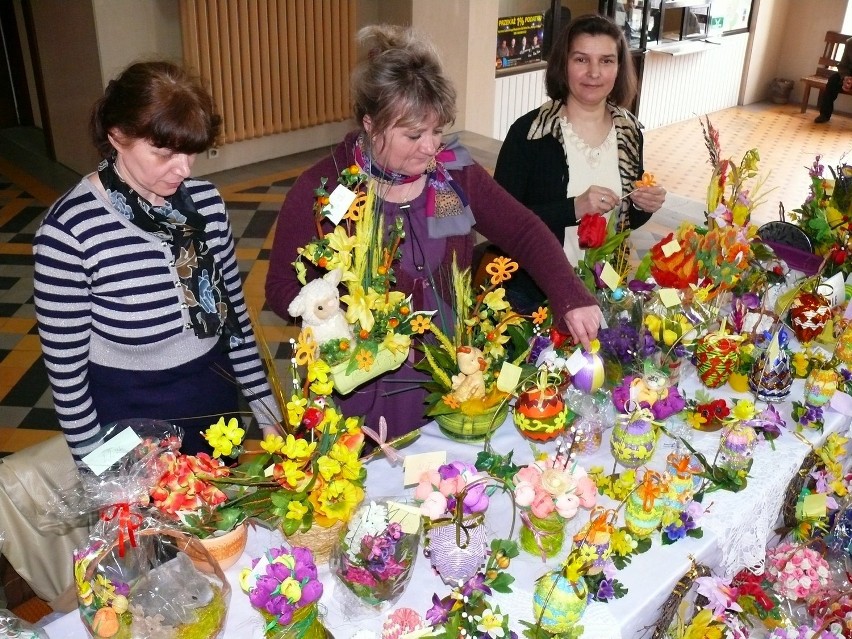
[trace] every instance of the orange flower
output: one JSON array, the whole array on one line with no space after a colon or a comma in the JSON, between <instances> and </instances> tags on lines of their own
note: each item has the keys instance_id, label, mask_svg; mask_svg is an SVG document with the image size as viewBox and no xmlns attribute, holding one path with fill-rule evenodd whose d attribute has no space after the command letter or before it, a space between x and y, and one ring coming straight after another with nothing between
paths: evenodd
<instances>
[{"instance_id":1,"label":"orange flower","mask_svg":"<svg viewBox=\"0 0 852 639\"><path fill-rule=\"evenodd\" d=\"M532 320L534 324L539 325L543 323L547 320L548 314L548 309L545 307L539 307L537 311L533 312L532 316Z\"/></svg>"},{"instance_id":2,"label":"orange flower","mask_svg":"<svg viewBox=\"0 0 852 639\"><path fill-rule=\"evenodd\" d=\"M422 334L426 332L431 326L431 319L426 316L418 315L413 318L410 323L412 331L416 332L418 334Z\"/></svg>"},{"instance_id":3,"label":"orange flower","mask_svg":"<svg viewBox=\"0 0 852 639\"><path fill-rule=\"evenodd\" d=\"M357 352L356 356L356 360L359 368L366 371L370 369L374 363L374 359L372 353L366 349L362 349Z\"/></svg>"},{"instance_id":4,"label":"orange flower","mask_svg":"<svg viewBox=\"0 0 852 639\"><path fill-rule=\"evenodd\" d=\"M654 175L648 172L643 172L642 178L634 182L635 188L649 187L656 186L656 181Z\"/></svg>"},{"instance_id":5,"label":"orange flower","mask_svg":"<svg viewBox=\"0 0 852 639\"><path fill-rule=\"evenodd\" d=\"M448 394L443 396L443 402L448 406L453 409L458 409L460 406L460 404L456 398L452 394Z\"/></svg>"},{"instance_id":6,"label":"orange flower","mask_svg":"<svg viewBox=\"0 0 852 639\"><path fill-rule=\"evenodd\" d=\"M486 266L486 272L491 276L490 280L492 285L496 285L511 278L511 274L518 270L518 264L506 256L501 256L496 258Z\"/></svg>"}]
</instances>

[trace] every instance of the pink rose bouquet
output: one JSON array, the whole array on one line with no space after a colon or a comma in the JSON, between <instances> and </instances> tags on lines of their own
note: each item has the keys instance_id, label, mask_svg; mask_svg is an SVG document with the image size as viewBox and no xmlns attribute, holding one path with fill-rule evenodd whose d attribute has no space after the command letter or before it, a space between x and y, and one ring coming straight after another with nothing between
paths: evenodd
<instances>
[{"instance_id":1,"label":"pink rose bouquet","mask_svg":"<svg viewBox=\"0 0 852 639\"><path fill-rule=\"evenodd\" d=\"M783 543L767 551L766 572L775 589L781 596L794 600L803 600L821 593L829 584L829 566L825 559L816 551L807 546L789 543Z\"/></svg>"},{"instance_id":2,"label":"pink rose bouquet","mask_svg":"<svg viewBox=\"0 0 852 639\"><path fill-rule=\"evenodd\" d=\"M567 457L560 456L535 462L520 469L513 479L515 502L520 508L528 508L535 517L543 519L555 512L564 519L572 519L581 507L589 509L595 505L598 488L582 467L573 463L569 470Z\"/></svg>"},{"instance_id":3,"label":"pink rose bouquet","mask_svg":"<svg viewBox=\"0 0 852 639\"><path fill-rule=\"evenodd\" d=\"M439 467L437 471L430 471L423 473L413 495L420 504L420 510L422 515L433 521L440 518L455 515L458 498L462 499L463 516L484 512L487 508L489 503L485 482L473 483L488 476L479 474L476 468L470 463L455 461Z\"/></svg>"}]
</instances>

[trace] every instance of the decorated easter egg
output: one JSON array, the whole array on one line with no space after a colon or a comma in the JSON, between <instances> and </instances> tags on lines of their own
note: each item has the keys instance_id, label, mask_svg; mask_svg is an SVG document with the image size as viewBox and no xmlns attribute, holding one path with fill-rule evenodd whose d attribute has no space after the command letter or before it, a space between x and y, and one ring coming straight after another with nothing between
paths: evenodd
<instances>
[{"instance_id":1,"label":"decorated easter egg","mask_svg":"<svg viewBox=\"0 0 852 639\"><path fill-rule=\"evenodd\" d=\"M588 590L585 582L582 577L575 581L570 581L561 575L559 571L552 571L542 576L538 581L534 593L533 604L534 616L536 620L540 619L542 628L551 633L563 633L572 629L582 616L587 606Z\"/></svg>"},{"instance_id":2,"label":"decorated easter egg","mask_svg":"<svg viewBox=\"0 0 852 639\"><path fill-rule=\"evenodd\" d=\"M791 325L796 336L800 342L807 343L815 339L822 331L826 323L831 318L831 307L827 298L819 293L809 292L801 292L796 296L791 305L789 314Z\"/></svg>"},{"instance_id":3,"label":"decorated easter egg","mask_svg":"<svg viewBox=\"0 0 852 639\"><path fill-rule=\"evenodd\" d=\"M586 393L592 393L602 387L605 379L604 361L593 345L592 351L585 351L581 354L584 361L581 365L580 369L573 375L572 380L575 387Z\"/></svg>"}]
</instances>

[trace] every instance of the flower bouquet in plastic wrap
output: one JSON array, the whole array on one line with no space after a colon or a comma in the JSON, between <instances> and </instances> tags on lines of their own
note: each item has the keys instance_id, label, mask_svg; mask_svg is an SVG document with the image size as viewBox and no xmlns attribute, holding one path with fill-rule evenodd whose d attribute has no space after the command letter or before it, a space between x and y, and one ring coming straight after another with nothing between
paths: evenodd
<instances>
[{"instance_id":1,"label":"flower bouquet in plastic wrap","mask_svg":"<svg viewBox=\"0 0 852 639\"><path fill-rule=\"evenodd\" d=\"M252 560L252 567L243 569L240 574L240 587L247 593L252 606L260 612L264 620L264 636L269 639L324 639L331 636L323 625L319 617L318 602L323 593L323 586L319 579L316 565L309 549L300 547L269 548L261 557Z\"/></svg>"},{"instance_id":2,"label":"flower bouquet in plastic wrap","mask_svg":"<svg viewBox=\"0 0 852 639\"><path fill-rule=\"evenodd\" d=\"M405 591L411 576L420 540L420 516L416 508L390 500L372 500L359 508L341 535L332 557L331 566L332 572L357 599L357 603L369 609L382 610L396 603ZM356 613L358 606L347 606L347 612Z\"/></svg>"},{"instance_id":3,"label":"flower bouquet in plastic wrap","mask_svg":"<svg viewBox=\"0 0 852 639\"><path fill-rule=\"evenodd\" d=\"M81 618L91 637L177 638L182 637L212 638L221 636L230 597L230 587L220 566L196 538L163 521L154 510L147 508L149 491L163 472L163 454L180 443L180 431L162 422L130 426L121 422L106 435L104 442L86 457L90 471L81 472L81 489L74 494L60 495L49 508L61 518L72 518L97 513L98 519L86 543L74 552L74 575ZM197 568L190 556L202 557L207 570Z\"/></svg>"},{"instance_id":4,"label":"flower bouquet in plastic wrap","mask_svg":"<svg viewBox=\"0 0 852 639\"><path fill-rule=\"evenodd\" d=\"M366 188L366 176L355 166L343 169L338 180L339 185L331 195L325 188L325 178L316 192L314 211L317 235L309 244L301 248L294 266L303 288L287 309L292 316L301 318L303 328L310 330L318 356L329 364L335 389L342 394L347 394L365 382L401 366L409 352L412 330L411 321L416 315L410 297L395 289L394 265L401 256L400 244L405 235L402 217L397 217L386 232L386 221L373 188ZM317 274L327 269L327 274L307 281L307 262ZM336 226L330 234L323 231L322 220L332 220ZM345 289L345 294L339 297L338 284Z\"/></svg>"}]
</instances>

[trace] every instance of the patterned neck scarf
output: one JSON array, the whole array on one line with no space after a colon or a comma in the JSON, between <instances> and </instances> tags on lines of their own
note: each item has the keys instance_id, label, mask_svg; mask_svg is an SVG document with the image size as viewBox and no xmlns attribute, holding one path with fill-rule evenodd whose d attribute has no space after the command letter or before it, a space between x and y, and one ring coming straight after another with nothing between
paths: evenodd
<instances>
[{"instance_id":1,"label":"patterned neck scarf","mask_svg":"<svg viewBox=\"0 0 852 639\"><path fill-rule=\"evenodd\" d=\"M475 221L466 196L448 171L460 169L473 164L473 160L468 151L455 137L440 147L435 157L430 161L425 170L426 180L426 212L429 238L440 238L458 235L465 235L471 231ZM369 153L364 142L364 136L360 135L357 140L354 151L355 162L363 172L382 184L393 186L412 183L421 178L421 174L410 176L388 170L380 166Z\"/></svg>"},{"instance_id":2,"label":"patterned neck scarf","mask_svg":"<svg viewBox=\"0 0 852 639\"><path fill-rule=\"evenodd\" d=\"M162 205L154 206L131 188L118 173L114 158L100 162L98 169L99 178L113 207L139 229L160 239L170 247L183 296L195 334L200 339L224 334L228 336L231 348L243 343L244 338L220 271L205 240L205 220L198 212L184 184Z\"/></svg>"}]
</instances>

